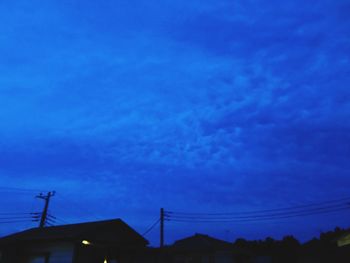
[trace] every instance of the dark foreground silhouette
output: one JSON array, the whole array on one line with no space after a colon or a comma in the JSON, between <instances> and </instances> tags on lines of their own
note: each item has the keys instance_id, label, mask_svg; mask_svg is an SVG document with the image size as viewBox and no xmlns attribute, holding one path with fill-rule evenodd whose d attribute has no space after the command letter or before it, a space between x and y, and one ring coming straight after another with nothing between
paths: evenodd
<instances>
[{"instance_id":1,"label":"dark foreground silhouette","mask_svg":"<svg viewBox=\"0 0 350 263\"><path fill-rule=\"evenodd\" d=\"M319 237L302 244L292 236L287 236L280 240L275 240L269 237L263 240L248 241L240 238L232 243L217 239L204 234L198 234L178 240L171 245L160 248L147 247L148 241L120 219L31 229L0 238L0 263L143 263L241 263L333 263L350 262L350 230L337 228L333 231L322 233Z\"/></svg>"},{"instance_id":2,"label":"dark foreground silhouette","mask_svg":"<svg viewBox=\"0 0 350 263\"><path fill-rule=\"evenodd\" d=\"M233 245L234 249L243 249L254 254L255 258L261 258L261 261L257 260L257 262L284 262L288 263L301 262L337 263L344 262L350 262L350 245L339 247L337 242L339 238L350 233L348 230L336 227L334 231L332 231L321 233L319 237L302 244L292 236L287 236L280 240L275 240L269 237L264 240L252 241L247 241L243 239L237 239Z\"/></svg>"}]
</instances>

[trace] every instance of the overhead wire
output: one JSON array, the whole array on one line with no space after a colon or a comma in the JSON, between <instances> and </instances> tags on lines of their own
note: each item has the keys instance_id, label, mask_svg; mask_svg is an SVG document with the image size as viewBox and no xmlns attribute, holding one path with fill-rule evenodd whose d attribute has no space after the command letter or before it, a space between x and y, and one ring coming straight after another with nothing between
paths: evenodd
<instances>
[{"instance_id":1,"label":"overhead wire","mask_svg":"<svg viewBox=\"0 0 350 263\"><path fill-rule=\"evenodd\" d=\"M348 202L345 204L350 204L350 197L346 197L348 198L344 198L326 201L315 203L300 205L287 207L268 209L252 211L227 212L223 213L204 213L194 212L196 213L190 212L186 212L168 211L164 211L167 213L165 214L191 215L196 216L194 215L202 216L206 215L211 216L230 215L245 214L253 214L260 213L275 212L287 210L296 210L304 208L312 207L321 206L328 204L336 203L340 203L344 204L345 200L346 201Z\"/></svg>"},{"instance_id":2,"label":"overhead wire","mask_svg":"<svg viewBox=\"0 0 350 263\"><path fill-rule=\"evenodd\" d=\"M13 192L25 192L30 193L43 192L47 192L44 190L40 189L26 188L10 187L0 186L0 191Z\"/></svg>"},{"instance_id":3,"label":"overhead wire","mask_svg":"<svg viewBox=\"0 0 350 263\"><path fill-rule=\"evenodd\" d=\"M104 219L99 216L96 216L96 211L93 211L87 207L81 208L83 207L76 205L78 204L72 203L72 201L70 199L64 196L57 194L56 193L56 197L60 199L66 203L66 202L70 202L70 203L69 207L74 209L80 212L82 212L86 214L87 215L91 216L93 215L96 220L102 220ZM58 203L54 203L57 205L62 208L64 208L64 206Z\"/></svg>"},{"instance_id":4,"label":"overhead wire","mask_svg":"<svg viewBox=\"0 0 350 263\"><path fill-rule=\"evenodd\" d=\"M228 222L226 223L235 222L249 222L268 221L272 221L277 219L281 219L297 217L309 216L311 215L326 214L347 210L349 210L349 208L344 208L342 209L336 209L332 210L315 212L311 213L304 213L300 214L288 215L272 217L257 218L237 219L224 219L226 220L220 219L212 219L214 220L206 219L191 219L193 220L187 219L168 218L164 219L167 221L180 222L203 223L223 223Z\"/></svg>"},{"instance_id":5,"label":"overhead wire","mask_svg":"<svg viewBox=\"0 0 350 263\"><path fill-rule=\"evenodd\" d=\"M338 204L340 205L329 206L317 207L310 209L302 209L286 212L265 213L247 214L243 215L239 212L235 215L225 215L213 216L203 215L205 216L174 214L169 214L165 213L165 217L184 219L223 219L221 220L228 219L242 219L257 218L272 217L290 215L297 215L301 213L309 213L323 211L325 212L329 210L340 209L349 209L350 205L348 204Z\"/></svg>"},{"instance_id":6,"label":"overhead wire","mask_svg":"<svg viewBox=\"0 0 350 263\"><path fill-rule=\"evenodd\" d=\"M70 223L60 218L56 217L56 219L55 219L58 223L63 224L68 224Z\"/></svg>"},{"instance_id":7,"label":"overhead wire","mask_svg":"<svg viewBox=\"0 0 350 263\"><path fill-rule=\"evenodd\" d=\"M25 219L29 218L30 219L34 217L28 216L20 217L14 216L16 217L0 217L0 220L17 219Z\"/></svg>"},{"instance_id":8,"label":"overhead wire","mask_svg":"<svg viewBox=\"0 0 350 263\"><path fill-rule=\"evenodd\" d=\"M233 222L245 222L262 221L307 216L332 213L349 210L350 208L349 198L344 198L342 199L334 200L317 203L291 207L251 211L223 213L197 213L181 212L165 211L164 216L166 221L181 222L206 223Z\"/></svg>"},{"instance_id":9,"label":"overhead wire","mask_svg":"<svg viewBox=\"0 0 350 263\"><path fill-rule=\"evenodd\" d=\"M50 210L49 209L47 216L47 218L51 218L50 219L61 224L69 224L68 222L63 219L59 218L61 217L53 216L52 214Z\"/></svg>"},{"instance_id":10,"label":"overhead wire","mask_svg":"<svg viewBox=\"0 0 350 263\"><path fill-rule=\"evenodd\" d=\"M45 226L50 226L48 227L55 226L54 223L51 223L47 222L46 221Z\"/></svg>"},{"instance_id":11,"label":"overhead wire","mask_svg":"<svg viewBox=\"0 0 350 263\"><path fill-rule=\"evenodd\" d=\"M40 217L40 214L42 213L37 212L33 212L36 202L37 198L35 194L33 197L32 195L32 198L30 202L30 209L31 213L30 213L33 217L34 220L32 222L28 222L25 226L27 228L32 227L34 222L38 222Z\"/></svg>"},{"instance_id":12,"label":"overhead wire","mask_svg":"<svg viewBox=\"0 0 350 263\"><path fill-rule=\"evenodd\" d=\"M1 212L0 215L0 224L22 223L27 223L27 227L28 227L30 223L37 222L39 221L40 215L42 213L24 212L14 212L8 211L10 212ZM12 187L4 186L0 186L0 194L6 194L10 193L17 194L28 194L32 195L38 192L47 192L45 191L40 189ZM33 207L33 203L32 202L32 206L31 211Z\"/></svg>"},{"instance_id":13,"label":"overhead wire","mask_svg":"<svg viewBox=\"0 0 350 263\"><path fill-rule=\"evenodd\" d=\"M49 213L48 212L47 217L54 219L56 219L56 217L52 215Z\"/></svg>"},{"instance_id":14,"label":"overhead wire","mask_svg":"<svg viewBox=\"0 0 350 263\"><path fill-rule=\"evenodd\" d=\"M4 213L0 213L0 216L5 215L5 216L8 215L29 215L32 213L27 212L29 213L25 213L21 212L23 213L19 212L6 212Z\"/></svg>"},{"instance_id":15,"label":"overhead wire","mask_svg":"<svg viewBox=\"0 0 350 263\"><path fill-rule=\"evenodd\" d=\"M17 223L30 222L30 220L10 220L8 221L0 221L0 224L4 224ZM36 222L33 220L31 220L31 222Z\"/></svg>"},{"instance_id":16,"label":"overhead wire","mask_svg":"<svg viewBox=\"0 0 350 263\"><path fill-rule=\"evenodd\" d=\"M160 218L158 219L141 235L144 236L146 235L153 230L155 226L158 226L156 225L160 222Z\"/></svg>"}]
</instances>

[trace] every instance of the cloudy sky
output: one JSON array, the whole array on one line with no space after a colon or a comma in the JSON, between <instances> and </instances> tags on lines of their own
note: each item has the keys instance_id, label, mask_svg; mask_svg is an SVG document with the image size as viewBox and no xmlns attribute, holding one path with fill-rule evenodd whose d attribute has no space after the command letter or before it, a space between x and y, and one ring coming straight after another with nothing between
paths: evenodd
<instances>
[{"instance_id":1,"label":"cloudy sky","mask_svg":"<svg viewBox=\"0 0 350 263\"><path fill-rule=\"evenodd\" d=\"M350 197L350 31L350 0L293 1L229 0L201 0L179 1L162 0L48 1L5 0L0 2L0 202L4 212L40 211L43 202L33 197L40 191L57 190L51 202L51 213L70 223L120 217L142 234L159 216L159 208L185 212L221 212L252 211L298 205ZM291 233L304 240L339 225L348 228L349 211L339 213L263 222L227 223L221 225L166 222L166 243L199 231L230 240L242 236L248 238L280 237ZM10 233L33 225L17 223L0 225L0 234ZM158 229L147 236L153 245L158 245ZM34 190L24 192L14 188Z\"/></svg>"}]
</instances>

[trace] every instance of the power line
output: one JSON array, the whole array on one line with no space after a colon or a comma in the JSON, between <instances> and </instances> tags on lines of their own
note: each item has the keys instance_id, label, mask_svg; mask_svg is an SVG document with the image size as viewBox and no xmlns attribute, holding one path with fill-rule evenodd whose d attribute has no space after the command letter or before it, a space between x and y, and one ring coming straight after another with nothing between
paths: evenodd
<instances>
[{"instance_id":1,"label":"power line","mask_svg":"<svg viewBox=\"0 0 350 263\"><path fill-rule=\"evenodd\" d=\"M61 218L56 216L53 216L50 210L48 210L48 212L47 217L51 220L57 222L61 224L69 224L68 222Z\"/></svg>"},{"instance_id":2,"label":"power line","mask_svg":"<svg viewBox=\"0 0 350 263\"><path fill-rule=\"evenodd\" d=\"M68 224L70 223L66 221L57 217L56 216L56 221L61 224Z\"/></svg>"},{"instance_id":3,"label":"power line","mask_svg":"<svg viewBox=\"0 0 350 263\"><path fill-rule=\"evenodd\" d=\"M53 223L46 222L46 225L51 227L56 225Z\"/></svg>"},{"instance_id":4,"label":"power line","mask_svg":"<svg viewBox=\"0 0 350 263\"><path fill-rule=\"evenodd\" d=\"M4 216L9 215L28 215L33 214L28 212L29 213L25 213L13 212L14 213L9 212L7 213L0 213L0 217L2 215L6 215Z\"/></svg>"},{"instance_id":5,"label":"power line","mask_svg":"<svg viewBox=\"0 0 350 263\"><path fill-rule=\"evenodd\" d=\"M52 220L48 218L47 219L45 222L45 226L48 224L54 224L57 222L54 220Z\"/></svg>"},{"instance_id":6,"label":"power line","mask_svg":"<svg viewBox=\"0 0 350 263\"><path fill-rule=\"evenodd\" d=\"M338 204L340 205L327 206L317 207L309 209L302 209L283 212L269 213L258 213L254 214L252 213L244 215L242 215L238 211L237 215L221 215L217 216L209 215L200 216L192 215L184 215L175 213L169 214L165 214L166 218L191 219L209 219L213 220L238 219L263 218L268 217L285 216L288 215L297 215L301 213L309 213L321 211L326 211L334 209L346 209L350 208L350 204Z\"/></svg>"},{"instance_id":7,"label":"power line","mask_svg":"<svg viewBox=\"0 0 350 263\"><path fill-rule=\"evenodd\" d=\"M202 219L198 219L174 218L170 217L165 220L167 221L180 222L201 223L221 223L240 222L244 223L247 222L268 221L272 220L289 218L298 217L308 216L322 214L326 214L343 211L345 210L349 210L349 207L345 207L343 208L334 209L324 210L326 211L307 212L296 214L292 214L286 215L265 217L255 218L251 218L241 219L237 218L229 219Z\"/></svg>"},{"instance_id":8,"label":"power line","mask_svg":"<svg viewBox=\"0 0 350 263\"><path fill-rule=\"evenodd\" d=\"M23 216L21 217L0 217L0 220L17 219L24 219L29 218L30 219L34 217L28 216Z\"/></svg>"},{"instance_id":9,"label":"power line","mask_svg":"<svg viewBox=\"0 0 350 263\"><path fill-rule=\"evenodd\" d=\"M141 235L144 236L154 229L154 227L156 227L160 221L160 218L158 219Z\"/></svg>"},{"instance_id":10,"label":"power line","mask_svg":"<svg viewBox=\"0 0 350 263\"><path fill-rule=\"evenodd\" d=\"M36 201L36 197L34 196L33 195L30 203L31 205L30 204L30 209L31 213L29 214L33 215L33 218L38 219L40 215L39 213L33 213L34 205ZM30 227L32 223L30 222L26 224L26 228L29 228Z\"/></svg>"},{"instance_id":11,"label":"power line","mask_svg":"<svg viewBox=\"0 0 350 263\"><path fill-rule=\"evenodd\" d=\"M25 223L32 222L37 222L39 221L40 213L20 212L3 212L1 213L0 214L0 224L22 223L27 222ZM22 188L6 187L0 186L0 193L4 193L4 191L19 194L17 193L29 194L33 194L34 191L38 191L38 189L26 189ZM41 194L37 197L44 199L46 197ZM52 197L52 193L50 193L51 195Z\"/></svg>"},{"instance_id":12,"label":"power line","mask_svg":"<svg viewBox=\"0 0 350 263\"><path fill-rule=\"evenodd\" d=\"M170 215L175 214L179 215L206 216L204 215L211 216L218 216L223 215L221 216L230 215L234 215L243 214L241 215L248 214L256 214L260 213L275 212L287 210L286 212L289 210L296 210L304 208L321 206L334 203L336 204L342 202L343 205L346 200L348 205L350 201L350 197L347 198L344 198L340 199L325 201L316 203L301 205L288 207L269 209L260 210L252 211L229 212L221 213L197 213L185 212L165 211L166 215Z\"/></svg>"},{"instance_id":13,"label":"power line","mask_svg":"<svg viewBox=\"0 0 350 263\"><path fill-rule=\"evenodd\" d=\"M54 219L56 219L56 217L50 214L50 211L48 211L47 217Z\"/></svg>"},{"instance_id":14,"label":"power line","mask_svg":"<svg viewBox=\"0 0 350 263\"><path fill-rule=\"evenodd\" d=\"M69 202L70 205L68 206L74 210L85 213L87 215L92 216L97 220L99 220L104 219L98 215L96 215L96 211L93 211L87 207L82 208L82 207L76 204L72 203L72 200L64 196L60 195L57 195L55 196L59 198L66 203ZM56 203L56 207L58 204L58 206L67 210L67 208L62 205L61 205L58 203Z\"/></svg>"},{"instance_id":15,"label":"power line","mask_svg":"<svg viewBox=\"0 0 350 263\"><path fill-rule=\"evenodd\" d=\"M30 220L12 220L10 221L0 221L0 224L14 223L25 222L29 222ZM33 222L37 222L35 220L31 220L32 223Z\"/></svg>"},{"instance_id":16,"label":"power line","mask_svg":"<svg viewBox=\"0 0 350 263\"><path fill-rule=\"evenodd\" d=\"M21 219L38 219L40 215L35 213L19 213L15 214L5 213L1 216L0 217L0 221L6 220Z\"/></svg>"},{"instance_id":17,"label":"power line","mask_svg":"<svg viewBox=\"0 0 350 263\"><path fill-rule=\"evenodd\" d=\"M29 188L24 188L12 187L8 187L0 186L0 191L3 190L7 191L22 192L45 192L44 190Z\"/></svg>"}]
</instances>

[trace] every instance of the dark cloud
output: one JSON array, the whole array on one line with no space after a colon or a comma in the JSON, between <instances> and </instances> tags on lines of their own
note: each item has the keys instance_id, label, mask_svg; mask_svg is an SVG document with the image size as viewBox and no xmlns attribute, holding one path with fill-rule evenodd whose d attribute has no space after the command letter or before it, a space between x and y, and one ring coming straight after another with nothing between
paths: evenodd
<instances>
[{"instance_id":1,"label":"dark cloud","mask_svg":"<svg viewBox=\"0 0 350 263\"><path fill-rule=\"evenodd\" d=\"M57 212L72 221L123 216L141 231L148 226L139 221L152 221L161 206L178 210L218 211L257 210L346 196L348 186L350 143L348 119L350 114L349 94L349 43L347 35L350 20L345 16L349 1L322 1L317 3L245 1L223 1L193 1L189 3L128 1L96 3L76 1L39 4L31 2L2 3L0 21L2 25L0 52L2 58L0 82L0 172L5 185L56 190L74 200L73 208L63 201L57 201ZM191 226L182 227L173 225L175 230L171 239L190 232ZM249 236L260 227L241 226ZM324 227L328 221L319 217L317 222ZM301 229L294 229L295 233L306 236ZM99 210L101 201L106 205L104 211ZM211 234L210 226L202 229Z\"/></svg>"}]
</instances>

